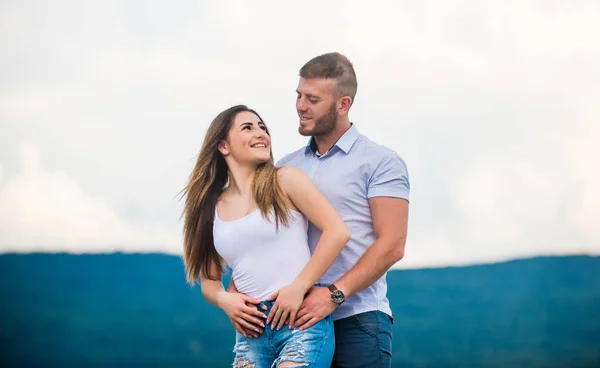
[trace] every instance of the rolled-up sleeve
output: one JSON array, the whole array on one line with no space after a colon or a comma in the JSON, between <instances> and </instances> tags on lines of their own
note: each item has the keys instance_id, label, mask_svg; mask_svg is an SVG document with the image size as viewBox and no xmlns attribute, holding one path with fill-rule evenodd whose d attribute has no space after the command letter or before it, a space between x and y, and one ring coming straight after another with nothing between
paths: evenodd
<instances>
[{"instance_id":1,"label":"rolled-up sleeve","mask_svg":"<svg viewBox=\"0 0 600 368\"><path fill-rule=\"evenodd\" d=\"M410 186L409 177L407 167L403 159L395 152L391 152L383 157L374 170L368 183L367 194L368 198L379 197L390 197L401 198L409 200Z\"/></svg>"}]
</instances>

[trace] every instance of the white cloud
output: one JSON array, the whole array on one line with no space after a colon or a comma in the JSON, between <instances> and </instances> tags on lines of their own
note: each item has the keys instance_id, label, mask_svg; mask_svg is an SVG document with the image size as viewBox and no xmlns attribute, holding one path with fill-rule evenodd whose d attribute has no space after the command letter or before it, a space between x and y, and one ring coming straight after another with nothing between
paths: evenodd
<instances>
[{"instance_id":1,"label":"white cloud","mask_svg":"<svg viewBox=\"0 0 600 368\"><path fill-rule=\"evenodd\" d=\"M598 142L600 135L600 110L598 104L594 102L586 106L591 106L591 110L581 109L585 116L580 118L586 119L583 124L572 126L573 132L565 140L564 154L569 165L568 175L573 184L573 190L569 192L569 198L577 207L577 211L573 213L570 220L582 245L597 252L600 245L600 172L597 161L600 156L600 146ZM600 93L592 97L594 101L598 101Z\"/></svg>"},{"instance_id":2,"label":"white cloud","mask_svg":"<svg viewBox=\"0 0 600 368\"><path fill-rule=\"evenodd\" d=\"M600 179L593 169L600 135L597 125L600 76L600 47L593 36L600 33L597 1L571 3L527 1L485 3L467 0L450 3L442 1L409 2L381 1L377 7L365 7L364 2L346 1L342 7L330 2L306 1L294 9L275 1L189 3L167 9L161 2L145 1L144 6L114 1L93 4L74 1L48 6L41 2L0 4L0 41L7 56L0 59L0 156L3 162L2 193L32 188L29 196L66 211L54 224L35 236L11 224L11 241L26 250L34 241L83 251L107 243L133 242L139 249L178 242L180 206L172 198L184 186L207 125L220 110L238 102L258 109L270 126L276 158L306 142L297 133L293 103L298 69L305 61L319 53L336 50L348 55L357 69L360 89L351 116L361 132L399 152L408 163L412 184L410 229L407 256L401 267L479 262L532 254L576 252L597 253L600 242L598 232ZM34 178L26 179L14 153L20 141L33 141L42 154L44 166ZM9 206L30 208L3 193ZM31 222L38 216L21 208ZM69 233L69 223L83 221Z\"/></svg>"},{"instance_id":3,"label":"white cloud","mask_svg":"<svg viewBox=\"0 0 600 368\"><path fill-rule=\"evenodd\" d=\"M30 144L23 144L19 153L19 169L17 173L4 179L0 175L0 251L59 251L74 252L147 251L160 251L170 253L177 253L177 239L171 234L164 234L159 230L146 227L140 228L122 219L113 211L105 200L88 195L77 183L65 173L59 171L49 172L40 167L39 155L34 146Z\"/></svg>"},{"instance_id":4,"label":"white cloud","mask_svg":"<svg viewBox=\"0 0 600 368\"><path fill-rule=\"evenodd\" d=\"M580 100L577 104L587 107L571 110L574 114L569 116L569 129L560 133L550 148L544 150L544 145L533 140L529 142L533 151L539 151L537 155L521 150L508 150L502 154L488 155L473 159L461 176L446 183L437 182L449 189L452 210L439 221L417 218L422 226L417 234L409 234L407 257L396 266L404 268L495 262L513 258L530 257L538 255L562 255L577 254L600 255L600 172L595 169L594 159L600 156L600 147L597 143L600 136L600 112L597 107ZM436 217L434 213L419 213L419 215Z\"/></svg>"}]
</instances>

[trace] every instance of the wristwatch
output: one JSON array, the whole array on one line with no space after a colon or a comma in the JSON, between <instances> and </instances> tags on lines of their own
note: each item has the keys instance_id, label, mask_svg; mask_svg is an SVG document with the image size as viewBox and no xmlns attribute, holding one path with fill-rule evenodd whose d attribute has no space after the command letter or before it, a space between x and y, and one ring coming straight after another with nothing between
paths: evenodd
<instances>
[{"instance_id":1,"label":"wristwatch","mask_svg":"<svg viewBox=\"0 0 600 368\"><path fill-rule=\"evenodd\" d=\"M345 301L345 297L344 293L340 290L333 284L327 286L331 293L331 300L335 303L339 305L340 305Z\"/></svg>"}]
</instances>

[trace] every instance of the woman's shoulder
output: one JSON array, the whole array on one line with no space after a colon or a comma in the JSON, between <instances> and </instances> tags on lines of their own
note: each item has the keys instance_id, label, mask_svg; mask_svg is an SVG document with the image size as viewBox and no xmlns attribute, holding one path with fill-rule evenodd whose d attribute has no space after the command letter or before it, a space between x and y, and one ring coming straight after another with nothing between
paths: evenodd
<instances>
[{"instance_id":1,"label":"woman's shoulder","mask_svg":"<svg viewBox=\"0 0 600 368\"><path fill-rule=\"evenodd\" d=\"M293 166L287 166L279 168L278 172L278 183L285 193L292 198L305 192L311 190L315 187L314 184L310 178L303 170Z\"/></svg>"},{"instance_id":2,"label":"woman's shoulder","mask_svg":"<svg viewBox=\"0 0 600 368\"><path fill-rule=\"evenodd\" d=\"M308 179L308 177L304 171L294 166L282 166L277 168L277 174L279 182L283 185L287 185L297 183L298 180L302 181Z\"/></svg>"}]
</instances>

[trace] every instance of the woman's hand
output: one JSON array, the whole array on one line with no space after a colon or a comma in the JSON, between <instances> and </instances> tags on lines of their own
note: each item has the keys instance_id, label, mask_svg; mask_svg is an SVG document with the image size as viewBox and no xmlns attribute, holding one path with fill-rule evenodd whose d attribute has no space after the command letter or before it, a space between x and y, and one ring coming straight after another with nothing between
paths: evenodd
<instances>
[{"instance_id":1,"label":"woman's hand","mask_svg":"<svg viewBox=\"0 0 600 368\"><path fill-rule=\"evenodd\" d=\"M295 321L296 315L303 301L306 291L306 289L295 283L289 285L282 288L273 294L268 300L276 300L267 318L267 324L271 323L271 330L275 327L279 330L288 321L289 328L292 329Z\"/></svg>"},{"instance_id":2,"label":"woman's hand","mask_svg":"<svg viewBox=\"0 0 600 368\"><path fill-rule=\"evenodd\" d=\"M247 337L258 337L263 331L259 326L264 328L264 324L260 318L266 318L265 314L257 309L257 306L261 303L256 299L252 298L244 294L222 291L217 298L217 306L225 312L238 332Z\"/></svg>"}]
</instances>

